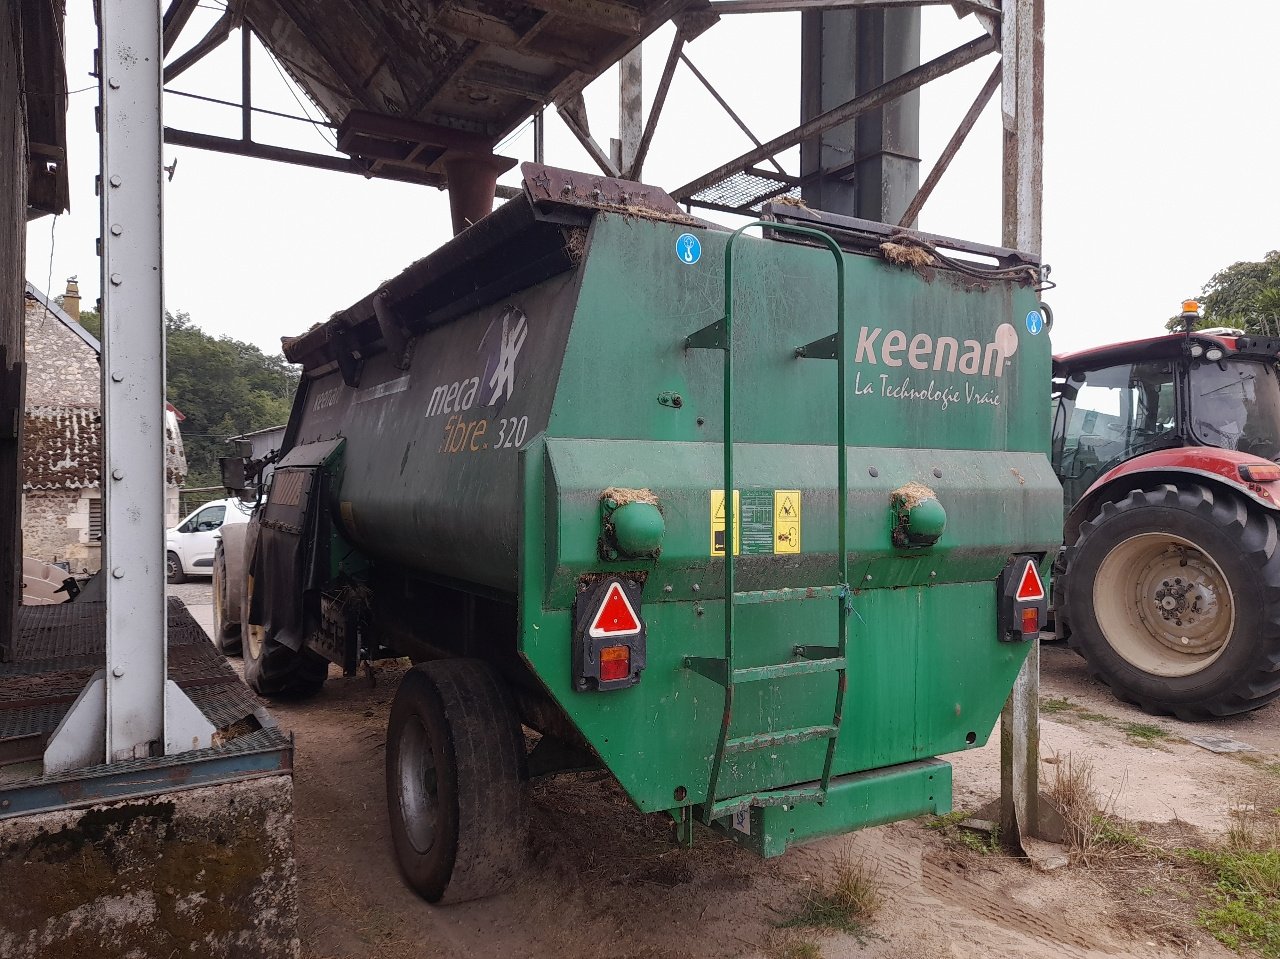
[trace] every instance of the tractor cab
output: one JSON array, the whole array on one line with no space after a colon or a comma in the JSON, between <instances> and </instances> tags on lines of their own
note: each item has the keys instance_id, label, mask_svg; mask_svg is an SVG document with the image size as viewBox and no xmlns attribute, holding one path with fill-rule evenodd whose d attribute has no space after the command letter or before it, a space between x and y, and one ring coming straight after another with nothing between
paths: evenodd
<instances>
[{"instance_id":1,"label":"tractor cab","mask_svg":"<svg viewBox=\"0 0 1280 959\"><path fill-rule=\"evenodd\" d=\"M1052 462L1064 488L1065 509L1070 510L1098 480L1129 461L1154 451L1193 447L1212 447L1272 461L1280 460L1280 376L1277 369L1280 340L1248 337L1238 330L1215 330L1163 336L1054 357Z\"/></svg>"}]
</instances>

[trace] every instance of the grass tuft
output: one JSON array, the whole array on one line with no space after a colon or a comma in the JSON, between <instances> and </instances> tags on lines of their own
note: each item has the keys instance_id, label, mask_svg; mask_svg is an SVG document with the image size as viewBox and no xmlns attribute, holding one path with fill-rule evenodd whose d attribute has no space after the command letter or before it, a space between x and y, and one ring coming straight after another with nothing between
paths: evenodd
<instances>
[{"instance_id":1,"label":"grass tuft","mask_svg":"<svg viewBox=\"0 0 1280 959\"><path fill-rule=\"evenodd\" d=\"M1065 697L1061 698L1045 699L1041 701L1040 710L1043 713L1058 713L1070 711L1076 711L1080 708Z\"/></svg>"},{"instance_id":2,"label":"grass tuft","mask_svg":"<svg viewBox=\"0 0 1280 959\"><path fill-rule=\"evenodd\" d=\"M1172 738L1172 734L1167 730L1157 725L1145 723L1130 722L1122 724L1119 728L1132 740L1144 745L1149 745Z\"/></svg>"},{"instance_id":3,"label":"grass tuft","mask_svg":"<svg viewBox=\"0 0 1280 959\"><path fill-rule=\"evenodd\" d=\"M769 949L768 954L772 959L822 959L822 953L820 948L814 941L802 939L788 938L780 941Z\"/></svg>"},{"instance_id":4,"label":"grass tuft","mask_svg":"<svg viewBox=\"0 0 1280 959\"><path fill-rule=\"evenodd\" d=\"M869 929L885 900L878 872L860 860L846 857L838 861L832 874L816 882L802 894L796 914L780 923L783 928L805 927L829 929L857 936L864 935Z\"/></svg>"}]
</instances>

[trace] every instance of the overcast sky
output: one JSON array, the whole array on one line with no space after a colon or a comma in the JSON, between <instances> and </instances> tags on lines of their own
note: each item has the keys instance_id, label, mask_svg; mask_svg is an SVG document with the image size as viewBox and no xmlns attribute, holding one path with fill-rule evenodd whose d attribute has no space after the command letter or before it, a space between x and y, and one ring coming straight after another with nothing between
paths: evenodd
<instances>
[{"instance_id":1,"label":"overcast sky","mask_svg":"<svg viewBox=\"0 0 1280 959\"><path fill-rule=\"evenodd\" d=\"M1052 337L1057 351L1161 332L1163 322L1219 268L1279 248L1280 197L1275 184L1280 131L1272 112L1280 77L1280 4L1269 0L1048 0L1043 255L1060 287L1045 296L1058 318ZM165 146L165 162L179 161L165 194L166 307L189 312L198 326L278 352L281 335L294 335L357 299L450 237L447 197L436 190ZM88 0L71 0L67 20L68 81L72 94L68 125L72 212L29 224L27 272L32 283L59 293L69 275L78 274L86 306L98 297L98 209L92 186L98 158L92 115L97 93L89 76L95 29ZM686 50L763 141L798 122L799 14L727 16ZM645 169L645 182L674 189L752 146L683 66L678 71ZM1000 243L1000 137L997 96L920 217L921 230L994 244ZM922 100L922 171L928 170L995 62L994 55L924 89ZM239 101L239 44L236 38L171 84L175 89ZM239 137L239 111L166 95L167 125ZM253 62L255 105L295 114L316 109L291 90L260 46ZM972 18L960 20L947 7L924 8L924 60L980 34ZM255 139L322 152L331 133L308 124L258 116ZM592 130L600 143L616 131L616 75L611 71L587 90ZM547 162L589 172L593 164L552 112L547 117ZM659 77L671 35L669 25L645 43L646 104ZM178 47L189 45L215 19L222 0L205 0ZM498 150L523 160L532 158L532 136L526 125Z\"/></svg>"}]
</instances>

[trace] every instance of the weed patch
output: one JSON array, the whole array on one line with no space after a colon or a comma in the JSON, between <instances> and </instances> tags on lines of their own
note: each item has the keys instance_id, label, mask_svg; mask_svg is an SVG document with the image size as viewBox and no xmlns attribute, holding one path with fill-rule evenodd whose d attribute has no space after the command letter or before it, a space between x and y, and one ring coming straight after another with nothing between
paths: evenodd
<instances>
[{"instance_id":1,"label":"weed patch","mask_svg":"<svg viewBox=\"0 0 1280 959\"><path fill-rule=\"evenodd\" d=\"M1267 959L1280 959L1280 849L1242 849L1229 847L1218 851L1189 850L1187 856L1207 869L1212 880L1210 893L1211 905L1200 912L1200 924L1222 943L1232 949L1251 948Z\"/></svg>"},{"instance_id":2,"label":"weed patch","mask_svg":"<svg viewBox=\"0 0 1280 959\"><path fill-rule=\"evenodd\" d=\"M814 942L810 940L791 938L782 938L769 947L768 954L771 959L821 959L822 955L820 947Z\"/></svg>"},{"instance_id":3,"label":"weed patch","mask_svg":"<svg viewBox=\"0 0 1280 959\"><path fill-rule=\"evenodd\" d=\"M1149 745L1172 738L1172 734L1168 730L1153 724L1130 722L1122 724L1119 728L1132 740L1144 745Z\"/></svg>"},{"instance_id":4,"label":"weed patch","mask_svg":"<svg viewBox=\"0 0 1280 959\"><path fill-rule=\"evenodd\" d=\"M1043 699L1040 704L1040 712L1051 714L1078 710L1080 708L1065 698Z\"/></svg>"},{"instance_id":5,"label":"weed patch","mask_svg":"<svg viewBox=\"0 0 1280 959\"><path fill-rule=\"evenodd\" d=\"M868 932L885 899L878 873L860 860L846 858L838 861L831 875L816 882L803 893L795 913L780 924L784 928L806 927L828 929L862 937Z\"/></svg>"},{"instance_id":6,"label":"weed patch","mask_svg":"<svg viewBox=\"0 0 1280 959\"><path fill-rule=\"evenodd\" d=\"M969 818L970 814L964 811L954 811L943 816L933 817L925 824L927 828L940 832L944 840L949 846L962 848L981 855L999 854L1003 852L999 839L999 830L997 825L989 831L962 826L962 823Z\"/></svg>"}]
</instances>

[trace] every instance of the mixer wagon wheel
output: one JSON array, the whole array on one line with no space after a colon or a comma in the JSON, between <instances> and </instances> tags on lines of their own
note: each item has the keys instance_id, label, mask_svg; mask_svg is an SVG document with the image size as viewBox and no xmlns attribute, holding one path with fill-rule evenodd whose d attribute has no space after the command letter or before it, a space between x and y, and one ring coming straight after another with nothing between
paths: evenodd
<instances>
[{"instance_id":1,"label":"mixer wagon wheel","mask_svg":"<svg viewBox=\"0 0 1280 959\"><path fill-rule=\"evenodd\" d=\"M245 682L258 694L267 697L305 697L313 695L320 690L327 676L328 661L315 652L305 647L299 650L294 650L267 635L264 627L248 622L254 589L254 578L246 575L241 606L241 638Z\"/></svg>"},{"instance_id":2,"label":"mixer wagon wheel","mask_svg":"<svg viewBox=\"0 0 1280 959\"><path fill-rule=\"evenodd\" d=\"M508 887L520 873L527 850L527 765L524 738L507 687L485 663L472 659L437 660L414 667L402 679L390 712L386 752L386 777L389 817L396 856L409 885L429 902L450 904L487 897Z\"/></svg>"},{"instance_id":3,"label":"mixer wagon wheel","mask_svg":"<svg viewBox=\"0 0 1280 959\"><path fill-rule=\"evenodd\" d=\"M1131 492L1119 502L1107 502L1093 519L1083 525L1066 574L1066 596L1071 626L1070 643L1088 662L1093 672L1120 698L1150 712L1191 720L1241 713L1280 697L1280 548L1275 517L1229 493L1192 483Z\"/></svg>"}]
</instances>

